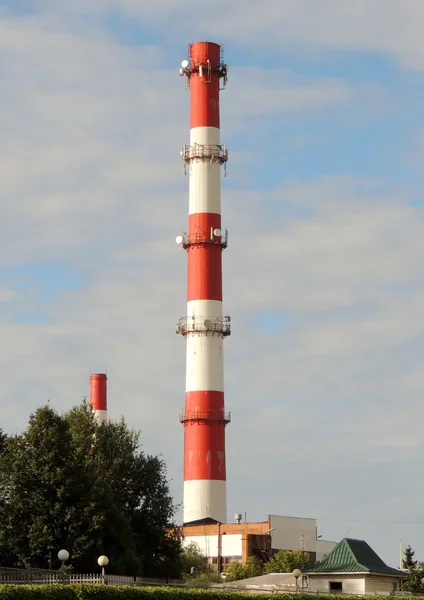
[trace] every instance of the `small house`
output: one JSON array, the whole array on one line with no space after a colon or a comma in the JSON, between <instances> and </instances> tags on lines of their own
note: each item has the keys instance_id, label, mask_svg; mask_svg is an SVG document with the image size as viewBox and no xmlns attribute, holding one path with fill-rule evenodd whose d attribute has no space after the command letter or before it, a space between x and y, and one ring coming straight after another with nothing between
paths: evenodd
<instances>
[{"instance_id":1,"label":"small house","mask_svg":"<svg viewBox=\"0 0 424 600\"><path fill-rule=\"evenodd\" d=\"M408 576L406 572L387 566L383 561L365 541L356 539L344 538L319 563L305 571L303 582L308 591L374 595L378 594L387 595L400 590L402 579Z\"/></svg>"}]
</instances>

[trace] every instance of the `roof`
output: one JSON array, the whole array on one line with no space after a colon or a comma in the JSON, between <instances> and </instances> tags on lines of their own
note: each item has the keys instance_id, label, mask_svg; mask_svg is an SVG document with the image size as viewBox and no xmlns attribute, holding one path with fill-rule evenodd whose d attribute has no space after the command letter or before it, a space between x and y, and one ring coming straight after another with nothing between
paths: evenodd
<instances>
[{"instance_id":1,"label":"roof","mask_svg":"<svg viewBox=\"0 0 424 600\"><path fill-rule=\"evenodd\" d=\"M383 561L365 541L356 539L344 538L336 545L322 561L307 571L309 573L328 573L332 572L343 573L356 573L360 572L395 576L400 577L404 577L408 575L404 572L387 566Z\"/></svg>"}]
</instances>

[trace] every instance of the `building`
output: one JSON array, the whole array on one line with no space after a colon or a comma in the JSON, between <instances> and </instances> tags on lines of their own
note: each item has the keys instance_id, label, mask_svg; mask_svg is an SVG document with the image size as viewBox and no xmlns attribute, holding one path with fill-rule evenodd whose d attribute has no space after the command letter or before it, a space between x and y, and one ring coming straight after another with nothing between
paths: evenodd
<instances>
[{"instance_id":1,"label":"building","mask_svg":"<svg viewBox=\"0 0 424 600\"><path fill-rule=\"evenodd\" d=\"M303 550L313 562L319 561L336 546L336 542L328 541L317 538L317 529L316 520L312 518L305 518L270 515L266 521L252 522L242 522L241 515L236 515L236 522L227 524L210 522L184 525L182 531L185 545L195 542L199 547L201 552L208 557L209 563L221 571L235 561L246 562L249 557L254 556L266 563L277 550Z\"/></svg>"},{"instance_id":2,"label":"building","mask_svg":"<svg viewBox=\"0 0 424 600\"><path fill-rule=\"evenodd\" d=\"M306 583L308 591L319 592L333 592L355 594L379 594L386 595L400 590L402 578L407 577L407 573L387 566L383 561L365 541L346 538L337 544L335 548L318 564L306 571Z\"/></svg>"},{"instance_id":3,"label":"building","mask_svg":"<svg viewBox=\"0 0 424 600\"><path fill-rule=\"evenodd\" d=\"M273 573L224 584L227 589L256 591L283 592L305 591L319 593L344 593L358 595L388 595L400 589L402 579L408 576L405 572L387 566L365 541L345 538L340 542L314 567L306 570L303 574L296 578L293 573Z\"/></svg>"}]
</instances>

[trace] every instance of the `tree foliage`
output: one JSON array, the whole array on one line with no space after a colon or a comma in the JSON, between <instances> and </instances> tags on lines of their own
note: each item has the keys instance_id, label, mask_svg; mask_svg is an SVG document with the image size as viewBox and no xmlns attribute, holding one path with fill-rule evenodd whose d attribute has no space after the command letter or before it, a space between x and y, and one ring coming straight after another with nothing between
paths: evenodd
<instances>
[{"instance_id":1,"label":"tree foliage","mask_svg":"<svg viewBox=\"0 0 424 600\"><path fill-rule=\"evenodd\" d=\"M307 568L312 562L309 553L298 550L279 550L268 562L264 563L255 557L249 557L245 564L238 561L232 563L225 571L226 581L230 582L257 576L264 574L275 573L291 573L294 569L298 568L302 570Z\"/></svg>"},{"instance_id":2,"label":"tree foliage","mask_svg":"<svg viewBox=\"0 0 424 600\"><path fill-rule=\"evenodd\" d=\"M259 576L263 574L263 563L258 558L251 556L247 560L244 564L238 561L233 562L225 571L225 581L231 582L236 581L247 578Z\"/></svg>"},{"instance_id":3,"label":"tree foliage","mask_svg":"<svg viewBox=\"0 0 424 600\"><path fill-rule=\"evenodd\" d=\"M222 582L221 574L210 566L207 558L201 551L199 545L195 542L191 542L182 551L181 556L182 576L186 583L192 587L208 587L210 583L218 583Z\"/></svg>"},{"instance_id":4,"label":"tree foliage","mask_svg":"<svg viewBox=\"0 0 424 600\"><path fill-rule=\"evenodd\" d=\"M4 448L5 442L7 438L6 434L5 434L1 428L0 429L0 452L2 452Z\"/></svg>"},{"instance_id":5,"label":"tree foliage","mask_svg":"<svg viewBox=\"0 0 424 600\"><path fill-rule=\"evenodd\" d=\"M417 562L414 558L415 552L409 544L404 550L403 567L404 568L406 569L415 568Z\"/></svg>"},{"instance_id":6,"label":"tree foliage","mask_svg":"<svg viewBox=\"0 0 424 600\"><path fill-rule=\"evenodd\" d=\"M201 552L199 545L195 542L190 542L183 550L181 554L182 573L187 576L193 576L209 572L208 558Z\"/></svg>"},{"instance_id":7,"label":"tree foliage","mask_svg":"<svg viewBox=\"0 0 424 600\"><path fill-rule=\"evenodd\" d=\"M73 567L78 571L93 572L100 554L106 554L110 560L109 570L116 573L145 574L156 576L178 576L180 568L180 540L173 527L174 507L167 482L165 463L158 457L147 455L139 447L139 434L129 429L124 421L97 424L86 401L61 416L49 406L40 407L30 418L27 428L22 434L0 439L3 449L0 456L0 562L6 566L30 566L47 567L48 556L51 551L53 567L58 566L57 551L64 547L70 552Z\"/></svg>"},{"instance_id":8,"label":"tree foliage","mask_svg":"<svg viewBox=\"0 0 424 600\"><path fill-rule=\"evenodd\" d=\"M408 578L402 582L402 590L417 593L424 593L424 586L421 581L424 577L424 563L421 563L414 559L415 552L409 544L404 551L403 568L408 570Z\"/></svg>"},{"instance_id":9,"label":"tree foliage","mask_svg":"<svg viewBox=\"0 0 424 600\"><path fill-rule=\"evenodd\" d=\"M312 562L309 553L299 550L279 550L264 566L264 573L291 573L295 569L305 570Z\"/></svg>"}]
</instances>

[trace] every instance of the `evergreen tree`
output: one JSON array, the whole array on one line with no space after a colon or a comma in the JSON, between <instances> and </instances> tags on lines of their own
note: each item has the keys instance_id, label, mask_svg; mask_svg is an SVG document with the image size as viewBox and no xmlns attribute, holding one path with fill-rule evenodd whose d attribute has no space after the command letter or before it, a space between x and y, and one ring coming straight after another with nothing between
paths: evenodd
<instances>
[{"instance_id":1,"label":"evergreen tree","mask_svg":"<svg viewBox=\"0 0 424 600\"><path fill-rule=\"evenodd\" d=\"M404 551L403 568L408 569L415 568L417 562L414 558L415 552L411 547L409 544Z\"/></svg>"},{"instance_id":2,"label":"evergreen tree","mask_svg":"<svg viewBox=\"0 0 424 600\"><path fill-rule=\"evenodd\" d=\"M402 590L417 593L424 593L424 587L421 581L424 576L423 564L414 559L415 553L409 544L404 553L403 564L403 568L408 570L408 577L402 584Z\"/></svg>"}]
</instances>

